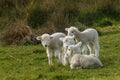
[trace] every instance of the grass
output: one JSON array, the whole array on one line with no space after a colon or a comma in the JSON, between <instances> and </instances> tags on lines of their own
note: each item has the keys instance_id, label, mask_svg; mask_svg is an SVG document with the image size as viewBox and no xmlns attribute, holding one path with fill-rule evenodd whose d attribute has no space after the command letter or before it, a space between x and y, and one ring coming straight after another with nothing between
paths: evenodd
<instances>
[{"instance_id":1,"label":"grass","mask_svg":"<svg viewBox=\"0 0 120 80\"><path fill-rule=\"evenodd\" d=\"M8 46L4 47L0 46L0 80L120 80L120 63L119 65L120 59L120 50L119 52L120 44L120 31L118 27L115 27L117 28L113 30L117 30L117 32L116 33L112 32L110 35L106 34L104 34L99 38L100 44L100 58L104 66L103 68L95 69L85 69L75 70L71 70L69 66L64 66L58 63L57 62L55 58L53 56L54 64L53 66L49 66L45 50L41 45L37 45L21 46ZM107 27L99 29L105 33L106 28ZM110 29L112 28L107 28L109 32L109 29L112 30Z\"/></svg>"}]
</instances>

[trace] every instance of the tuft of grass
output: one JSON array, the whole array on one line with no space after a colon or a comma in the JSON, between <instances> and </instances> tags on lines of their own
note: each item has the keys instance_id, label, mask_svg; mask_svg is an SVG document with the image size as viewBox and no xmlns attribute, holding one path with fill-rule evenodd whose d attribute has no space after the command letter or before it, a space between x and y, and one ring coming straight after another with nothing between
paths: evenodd
<instances>
[{"instance_id":1,"label":"tuft of grass","mask_svg":"<svg viewBox=\"0 0 120 80\"><path fill-rule=\"evenodd\" d=\"M14 44L14 45L19 44L24 40L26 39L24 38L30 37L32 34L32 32L30 28L28 27L30 26L25 25L23 22L19 21L15 23L10 26L9 27L9 28L3 30L2 33L2 38L1 38L3 42L5 45L9 45Z\"/></svg>"}]
</instances>

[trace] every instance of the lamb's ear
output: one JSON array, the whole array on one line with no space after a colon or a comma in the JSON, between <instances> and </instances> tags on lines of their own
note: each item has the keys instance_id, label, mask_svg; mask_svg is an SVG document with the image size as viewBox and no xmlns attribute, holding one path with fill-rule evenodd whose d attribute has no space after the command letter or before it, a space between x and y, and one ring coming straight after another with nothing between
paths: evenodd
<instances>
[{"instance_id":1,"label":"lamb's ear","mask_svg":"<svg viewBox=\"0 0 120 80\"><path fill-rule=\"evenodd\" d=\"M59 38L59 40L63 41L64 38Z\"/></svg>"},{"instance_id":2,"label":"lamb's ear","mask_svg":"<svg viewBox=\"0 0 120 80\"><path fill-rule=\"evenodd\" d=\"M37 40L41 40L42 39L41 36L37 36L36 38Z\"/></svg>"},{"instance_id":3,"label":"lamb's ear","mask_svg":"<svg viewBox=\"0 0 120 80\"><path fill-rule=\"evenodd\" d=\"M82 42L77 42L79 43L75 44L81 46L82 44Z\"/></svg>"},{"instance_id":4,"label":"lamb's ear","mask_svg":"<svg viewBox=\"0 0 120 80\"><path fill-rule=\"evenodd\" d=\"M65 31L68 31L69 28L65 28Z\"/></svg>"}]
</instances>

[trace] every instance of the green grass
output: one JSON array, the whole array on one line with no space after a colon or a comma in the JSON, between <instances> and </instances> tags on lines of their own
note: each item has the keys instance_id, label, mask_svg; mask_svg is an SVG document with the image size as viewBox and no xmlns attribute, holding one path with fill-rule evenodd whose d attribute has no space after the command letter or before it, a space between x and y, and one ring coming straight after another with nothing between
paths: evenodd
<instances>
[{"instance_id":1,"label":"green grass","mask_svg":"<svg viewBox=\"0 0 120 80\"><path fill-rule=\"evenodd\" d=\"M53 66L49 66L45 50L41 45L19 46L12 46L0 47L0 80L120 80L120 50L119 52L120 44L120 32L119 28L116 27L117 32L112 32L109 36L108 34L104 34L99 38L100 44L100 58L104 66L103 68L93 69L85 69L75 70L71 70L69 66L64 66L58 63L57 62L55 58L53 56L54 61L54 65ZM107 28L102 28L98 30L100 30L104 32L106 29ZM108 28L108 32L109 30L111 28Z\"/></svg>"}]
</instances>

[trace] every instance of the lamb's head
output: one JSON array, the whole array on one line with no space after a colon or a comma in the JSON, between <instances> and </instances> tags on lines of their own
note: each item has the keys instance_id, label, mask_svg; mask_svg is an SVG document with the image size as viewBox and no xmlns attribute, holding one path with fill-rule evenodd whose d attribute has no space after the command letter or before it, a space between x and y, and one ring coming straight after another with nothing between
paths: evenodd
<instances>
[{"instance_id":1,"label":"lamb's head","mask_svg":"<svg viewBox=\"0 0 120 80\"><path fill-rule=\"evenodd\" d=\"M44 47L48 47L49 46L51 41L53 38L54 37L52 37L48 34L44 34L40 36L35 37L37 38L36 39L41 41L41 42Z\"/></svg>"},{"instance_id":2,"label":"lamb's head","mask_svg":"<svg viewBox=\"0 0 120 80\"><path fill-rule=\"evenodd\" d=\"M69 28L65 28L65 32L66 31L69 33L66 35L73 36L78 29L78 28L72 26Z\"/></svg>"},{"instance_id":3,"label":"lamb's head","mask_svg":"<svg viewBox=\"0 0 120 80\"><path fill-rule=\"evenodd\" d=\"M65 52L65 58L66 56L69 60L72 56L72 50L69 45L67 48L66 54Z\"/></svg>"},{"instance_id":4,"label":"lamb's head","mask_svg":"<svg viewBox=\"0 0 120 80\"><path fill-rule=\"evenodd\" d=\"M78 43L74 45L71 45L70 44L69 49L75 53L81 53L82 50L81 45L82 47L82 42L78 42Z\"/></svg>"},{"instance_id":5,"label":"lamb's head","mask_svg":"<svg viewBox=\"0 0 120 80\"><path fill-rule=\"evenodd\" d=\"M69 47L67 46L75 44L75 40L74 36L65 36L64 38L60 38L60 39L63 43L64 48L65 47Z\"/></svg>"}]
</instances>

